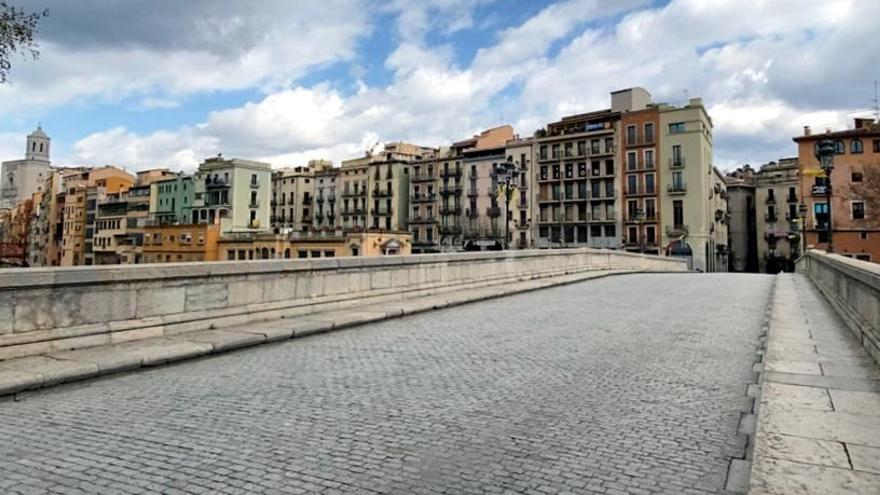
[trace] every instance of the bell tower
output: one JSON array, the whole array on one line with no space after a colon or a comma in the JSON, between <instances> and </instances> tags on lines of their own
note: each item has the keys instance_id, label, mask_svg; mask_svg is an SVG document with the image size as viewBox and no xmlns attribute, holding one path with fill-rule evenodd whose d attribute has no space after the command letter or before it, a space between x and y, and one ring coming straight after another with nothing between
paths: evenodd
<instances>
[{"instance_id":1,"label":"bell tower","mask_svg":"<svg viewBox=\"0 0 880 495\"><path fill-rule=\"evenodd\" d=\"M36 130L27 136L27 146L25 159L31 161L36 161L49 162L50 160L49 156L50 138L42 130L40 125Z\"/></svg>"}]
</instances>

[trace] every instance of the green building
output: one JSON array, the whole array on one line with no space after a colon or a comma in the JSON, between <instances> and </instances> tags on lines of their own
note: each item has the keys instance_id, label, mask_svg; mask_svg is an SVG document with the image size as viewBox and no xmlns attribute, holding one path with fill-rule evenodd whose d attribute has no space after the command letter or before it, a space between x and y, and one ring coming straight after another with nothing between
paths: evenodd
<instances>
[{"instance_id":1,"label":"green building","mask_svg":"<svg viewBox=\"0 0 880 495\"><path fill-rule=\"evenodd\" d=\"M152 184L150 208L151 217L160 225L175 224L186 224L193 223L191 217L191 211L194 195L194 184L192 176L178 176L178 177L157 181Z\"/></svg>"}]
</instances>

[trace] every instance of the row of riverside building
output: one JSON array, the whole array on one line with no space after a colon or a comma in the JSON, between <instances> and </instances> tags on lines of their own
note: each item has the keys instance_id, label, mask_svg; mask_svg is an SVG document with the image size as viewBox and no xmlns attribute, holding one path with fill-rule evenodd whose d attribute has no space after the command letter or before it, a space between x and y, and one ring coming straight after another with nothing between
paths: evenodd
<instances>
[{"instance_id":1,"label":"row of riverside building","mask_svg":"<svg viewBox=\"0 0 880 495\"><path fill-rule=\"evenodd\" d=\"M157 168L132 175L116 167L53 167L49 161L49 138L39 129L27 137L26 159L4 163L0 188L0 257L7 263L34 266L55 266L413 254L476 250L588 247L626 250L687 258L692 268L707 271L728 270L728 210L726 177L713 166L713 125L699 97L679 106L653 102L646 90L636 87L611 93L611 108L564 117L523 138L506 124L444 147L429 147L396 141L335 166L326 160L314 160L303 166L273 169L268 163L219 156L205 160L191 176ZM517 171L510 202L499 192L506 173Z\"/></svg>"}]
</instances>

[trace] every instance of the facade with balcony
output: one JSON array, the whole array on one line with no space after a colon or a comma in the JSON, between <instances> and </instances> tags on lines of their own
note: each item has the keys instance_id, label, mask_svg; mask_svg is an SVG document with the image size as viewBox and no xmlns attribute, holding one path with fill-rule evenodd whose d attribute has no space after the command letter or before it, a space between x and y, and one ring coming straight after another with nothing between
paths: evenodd
<instances>
[{"instance_id":1,"label":"facade with balcony","mask_svg":"<svg viewBox=\"0 0 880 495\"><path fill-rule=\"evenodd\" d=\"M268 231L271 227L271 204L272 172L270 164L255 161L238 159L226 159L220 156L206 160L200 165L194 180L194 194L192 210L192 219L195 224L220 224L220 235L233 232Z\"/></svg>"},{"instance_id":2,"label":"facade with balcony","mask_svg":"<svg viewBox=\"0 0 880 495\"><path fill-rule=\"evenodd\" d=\"M534 147L535 162L532 168L533 185L535 189L532 224L534 244L538 247L560 247L587 246L603 248L618 248L622 246L621 237L619 178L621 115L625 112L644 110L650 101L650 95L642 88L632 88L611 94L611 109L564 117L536 133Z\"/></svg>"},{"instance_id":3,"label":"facade with balcony","mask_svg":"<svg viewBox=\"0 0 880 495\"><path fill-rule=\"evenodd\" d=\"M624 248L629 251L657 254L661 253L660 212L660 195L659 180L664 170L658 162L657 148L659 140L659 113L656 107L652 106L646 109L624 113L621 118L621 180Z\"/></svg>"},{"instance_id":4,"label":"facade with balcony","mask_svg":"<svg viewBox=\"0 0 880 495\"><path fill-rule=\"evenodd\" d=\"M798 158L783 158L776 162L770 162L762 166L754 175L756 215L756 231L758 235L758 271L762 273L777 273L781 271L792 271L800 250L799 204L800 196L798 189Z\"/></svg>"},{"instance_id":5,"label":"facade with balcony","mask_svg":"<svg viewBox=\"0 0 880 495\"><path fill-rule=\"evenodd\" d=\"M315 175L312 165L281 169L273 172L272 178L271 223L273 231L280 233L292 231L299 232L307 230L311 227L314 210L313 199L315 195Z\"/></svg>"},{"instance_id":6,"label":"facade with balcony","mask_svg":"<svg viewBox=\"0 0 880 495\"><path fill-rule=\"evenodd\" d=\"M806 210L805 227L805 242L808 248L828 249L829 195L831 223L833 231L833 252L843 255L874 262L880 261L880 222L876 213L880 208L880 188L875 184L880 183L880 173L877 168L880 161L880 123L872 119L856 118L852 128L838 131L828 130L824 133L813 134L809 127L805 127L803 135L793 138L798 146L798 187L799 197ZM835 147L830 184L822 172L815 153L818 142L825 139L833 140Z\"/></svg>"},{"instance_id":7,"label":"facade with balcony","mask_svg":"<svg viewBox=\"0 0 880 495\"><path fill-rule=\"evenodd\" d=\"M692 268L707 272L728 271L728 224L729 218L725 178L713 165L713 125L700 98L691 98L684 106L678 107L660 103L655 106L659 114L657 153L658 162L665 168L657 175L663 192L660 198L661 247L667 254L686 258Z\"/></svg>"}]
</instances>

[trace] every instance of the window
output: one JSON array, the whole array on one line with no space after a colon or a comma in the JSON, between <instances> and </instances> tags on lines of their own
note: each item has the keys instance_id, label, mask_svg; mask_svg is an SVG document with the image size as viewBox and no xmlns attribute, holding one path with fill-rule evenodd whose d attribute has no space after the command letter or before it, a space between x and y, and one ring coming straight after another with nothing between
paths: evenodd
<instances>
[{"instance_id":1,"label":"window","mask_svg":"<svg viewBox=\"0 0 880 495\"><path fill-rule=\"evenodd\" d=\"M609 138L605 138L604 142L605 148L606 153L612 153L614 150L614 139L611 137L607 137Z\"/></svg>"},{"instance_id":2,"label":"window","mask_svg":"<svg viewBox=\"0 0 880 495\"><path fill-rule=\"evenodd\" d=\"M312 250L311 253L310 252L312 258L320 258L321 256L321 251L319 250Z\"/></svg>"},{"instance_id":3,"label":"window","mask_svg":"<svg viewBox=\"0 0 880 495\"><path fill-rule=\"evenodd\" d=\"M634 125L629 125L626 130L627 132L627 145L634 145L636 142L636 126Z\"/></svg>"},{"instance_id":4,"label":"window","mask_svg":"<svg viewBox=\"0 0 880 495\"><path fill-rule=\"evenodd\" d=\"M298 258L299 258L303 259L308 258L308 251L304 250L298 250Z\"/></svg>"},{"instance_id":5,"label":"window","mask_svg":"<svg viewBox=\"0 0 880 495\"><path fill-rule=\"evenodd\" d=\"M646 219L651 220L656 217L656 204L654 199L645 199L645 215Z\"/></svg>"},{"instance_id":6,"label":"window","mask_svg":"<svg viewBox=\"0 0 880 495\"><path fill-rule=\"evenodd\" d=\"M628 227L628 242L633 244L638 243L637 227L633 226L629 226L631 227Z\"/></svg>"},{"instance_id":7,"label":"window","mask_svg":"<svg viewBox=\"0 0 880 495\"><path fill-rule=\"evenodd\" d=\"M852 172L851 177L851 181L854 183L863 181L863 174L860 172Z\"/></svg>"},{"instance_id":8,"label":"window","mask_svg":"<svg viewBox=\"0 0 880 495\"><path fill-rule=\"evenodd\" d=\"M631 151L627 153L627 170L635 170L637 167L637 155L635 151Z\"/></svg>"},{"instance_id":9,"label":"window","mask_svg":"<svg viewBox=\"0 0 880 495\"><path fill-rule=\"evenodd\" d=\"M835 140L834 144L835 148L835 154L844 154L845 152L845 146L843 141L839 139Z\"/></svg>"},{"instance_id":10,"label":"window","mask_svg":"<svg viewBox=\"0 0 880 495\"><path fill-rule=\"evenodd\" d=\"M540 169L540 174L539 178L542 180L546 180L548 177L548 170L547 166L541 166Z\"/></svg>"},{"instance_id":11,"label":"window","mask_svg":"<svg viewBox=\"0 0 880 495\"><path fill-rule=\"evenodd\" d=\"M683 174L679 171L674 171L672 174L672 182L671 186L673 191L683 191L684 189Z\"/></svg>"},{"instance_id":12,"label":"window","mask_svg":"<svg viewBox=\"0 0 880 495\"><path fill-rule=\"evenodd\" d=\"M859 154L863 153L863 144L861 140L856 138L851 141L850 152L854 154Z\"/></svg>"},{"instance_id":13,"label":"window","mask_svg":"<svg viewBox=\"0 0 880 495\"><path fill-rule=\"evenodd\" d=\"M867 240L868 238L868 232L864 231L862 232L860 232L860 239L863 240Z\"/></svg>"},{"instance_id":14,"label":"window","mask_svg":"<svg viewBox=\"0 0 880 495\"><path fill-rule=\"evenodd\" d=\"M644 164L646 169L653 169L655 165L655 159L654 150L653 149L649 150L644 150Z\"/></svg>"},{"instance_id":15,"label":"window","mask_svg":"<svg viewBox=\"0 0 880 495\"><path fill-rule=\"evenodd\" d=\"M324 253L324 257L327 258L335 257L335 251L329 250L325 250Z\"/></svg>"},{"instance_id":16,"label":"window","mask_svg":"<svg viewBox=\"0 0 880 495\"><path fill-rule=\"evenodd\" d=\"M672 150L672 166L676 167L683 166L684 162L682 154L681 145L673 145Z\"/></svg>"},{"instance_id":17,"label":"window","mask_svg":"<svg viewBox=\"0 0 880 495\"><path fill-rule=\"evenodd\" d=\"M656 244L656 228L653 226L647 226L646 229L646 243L651 245Z\"/></svg>"},{"instance_id":18,"label":"window","mask_svg":"<svg viewBox=\"0 0 880 495\"><path fill-rule=\"evenodd\" d=\"M684 225L683 205L683 201L679 200L675 200L673 203L673 221L675 227L679 227Z\"/></svg>"},{"instance_id":19,"label":"window","mask_svg":"<svg viewBox=\"0 0 880 495\"><path fill-rule=\"evenodd\" d=\"M685 132L685 123L681 122L679 123L673 123L669 124L669 133L672 134L682 133Z\"/></svg>"},{"instance_id":20,"label":"window","mask_svg":"<svg viewBox=\"0 0 880 495\"><path fill-rule=\"evenodd\" d=\"M865 206L864 202L860 201L854 201L851 203L852 213L852 220L860 220L865 219Z\"/></svg>"},{"instance_id":21,"label":"window","mask_svg":"<svg viewBox=\"0 0 880 495\"><path fill-rule=\"evenodd\" d=\"M876 152L880 152L880 139L874 139L873 142L873 151Z\"/></svg>"},{"instance_id":22,"label":"window","mask_svg":"<svg viewBox=\"0 0 880 495\"><path fill-rule=\"evenodd\" d=\"M634 175L628 175L627 178L627 193L632 195L633 194L638 194L637 185L637 177Z\"/></svg>"},{"instance_id":23,"label":"window","mask_svg":"<svg viewBox=\"0 0 880 495\"><path fill-rule=\"evenodd\" d=\"M655 177L653 173L645 174L645 193L651 194L655 192Z\"/></svg>"},{"instance_id":24,"label":"window","mask_svg":"<svg viewBox=\"0 0 880 495\"><path fill-rule=\"evenodd\" d=\"M648 144L654 142L654 123L645 123L644 128L645 140Z\"/></svg>"},{"instance_id":25,"label":"window","mask_svg":"<svg viewBox=\"0 0 880 495\"><path fill-rule=\"evenodd\" d=\"M638 200L627 200L627 219L631 221L635 219L638 208Z\"/></svg>"},{"instance_id":26,"label":"window","mask_svg":"<svg viewBox=\"0 0 880 495\"><path fill-rule=\"evenodd\" d=\"M591 148L591 153L594 154L599 154L600 152L600 141L597 139L593 139L590 144Z\"/></svg>"}]
</instances>

